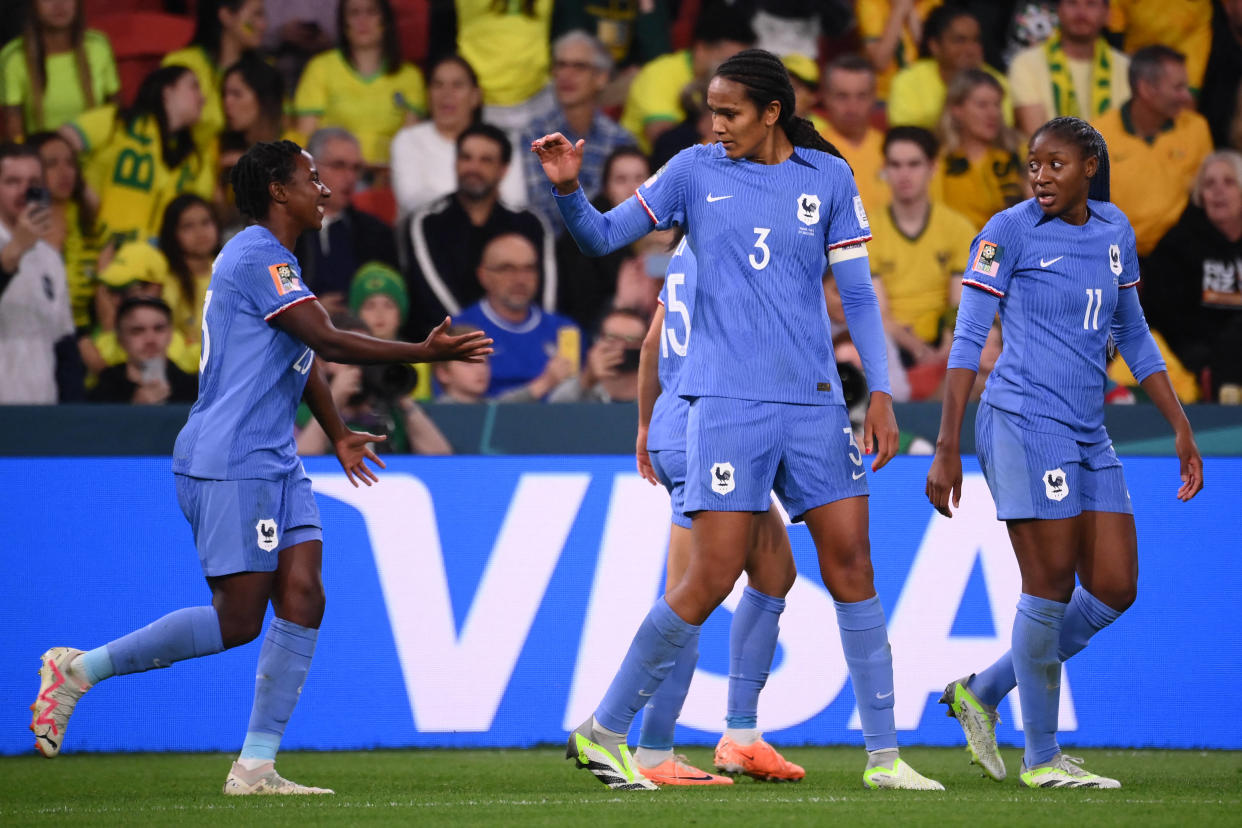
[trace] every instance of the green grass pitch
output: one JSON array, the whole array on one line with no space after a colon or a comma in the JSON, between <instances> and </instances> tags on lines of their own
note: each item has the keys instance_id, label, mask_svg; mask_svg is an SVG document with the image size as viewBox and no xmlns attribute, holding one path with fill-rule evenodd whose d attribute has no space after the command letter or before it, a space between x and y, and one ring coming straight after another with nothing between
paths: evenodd
<instances>
[{"instance_id":1,"label":"green grass pitch","mask_svg":"<svg viewBox=\"0 0 1242 828\"><path fill-rule=\"evenodd\" d=\"M337 790L334 797L225 797L219 793L232 757L221 754L85 754L46 760L37 756L0 758L0 825L63 824L92 825L489 825L700 825L704 826L839 825L1031 825L1086 826L1174 825L1184 828L1242 824L1242 752L1130 751L1082 750L1088 769L1122 779L1123 790L1032 791L982 778L961 749L908 748L902 753L917 769L945 783L946 793L869 791L860 786L864 757L859 748L790 748L784 755L806 767L807 779L795 784L771 784L742 779L730 787L664 789L653 793L615 794L563 759L563 750L543 748L530 750L482 751L421 750L336 753L291 752L282 754L279 767L288 778ZM689 761L710 767L710 749L687 749ZM1016 773L1017 750L1005 750L1011 773Z\"/></svg>"}]
</instances>

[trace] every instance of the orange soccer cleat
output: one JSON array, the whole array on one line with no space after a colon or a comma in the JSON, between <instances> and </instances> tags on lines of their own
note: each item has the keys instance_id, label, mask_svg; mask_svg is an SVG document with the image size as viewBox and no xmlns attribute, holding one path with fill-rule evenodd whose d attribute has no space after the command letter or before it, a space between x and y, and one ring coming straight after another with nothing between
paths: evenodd
<instances>
[{"instance_id":1,"label":"orange soccer cleat","mask_svg":"<svg viewBox=\"0 0 1242 828\"><path fill-rule=\"evenodd\" d=\"M750 745L739 744L727 735L723 735L716 748L714 764L718 771L728 774L743 774L760 781L799 781L806 775L802 767L786 760L777 750L760 738Z\"/></svg>"},{"instance_id":2,"label":"orange soccer cleat","mask_svg":"<svg viewBox=\"0 0 1242 828\"><path fill-rule=\"evenodd\" d=\"M661 786L669 785L678 786L733 785L733 780L726 776L721 776L709 773L688 764L685 756L679 754L649 769L636 764L638 771L649 780Z\"/></svg>"}]
</instances>

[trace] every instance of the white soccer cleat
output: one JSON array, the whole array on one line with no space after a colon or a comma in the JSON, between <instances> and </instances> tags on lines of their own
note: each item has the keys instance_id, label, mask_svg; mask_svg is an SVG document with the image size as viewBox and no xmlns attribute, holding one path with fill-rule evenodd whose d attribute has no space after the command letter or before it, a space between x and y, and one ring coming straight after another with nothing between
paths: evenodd
<instances>
[{"instance_id":1,"label":"white soccer cleat","mask_svg":"<svg viewBox=\"0 0 1242 828\"><path fill-rule=\"evenodd\" d=\"M1083 759L1059 753L1050 761L1028 769L1023 759L1020 775L1021 785L1032 788L1081 788L1118 789L1122 787L1118 780L1100 776L1089 771L1082 767Z\"/></svg>"},{"instance_id":2,"label":"white soccer cleat","mask_svg":"<svg viewBox=\"0 0 1242 828\"><path fill-rule=\"evenodd\" d=\"M33 713L30 728L36 737L36 749L45 757L52 758L58 755L63 745L67 723L79 699L92 686L70 671L69 665L83 651L66 647L57 647L47 650L41 657L40 686L37 698L30 708Z\"/></svg>"},{"instance_id":3,"label":"white soccer cleat","mask_svg":"<svg viewBox=\"0 0 1242 828\"><path fill-rule=\"evenodd\" d=\"M224 795L321 795L334 794L334 790L298 784L282 777L274 770L274 762L263 765L253 770L246 770L239 762L234 762L223 789Z\"/></svg>"},{"instance_id":4,"label":"white soccer cleat","mask_svg":"<svg viewBox=\"0 0 1242 828\"><path fill-rule=\"evenodd\" d=\"M595 739L592 716L570 734L567 745L566 758L573 761L578 768L588 770L602 783L613 790L638 791L656 791L659 787L640 772L632 759L627 746L622 742L612 751Z\"/></svg>"},{"instance_id":5,"label":"white soccer cleat","mask_svg":"<svg viewBox=\"0 0 1242 828\"><path fill-rule=\"evenodd\" d=\"M894 762L892 769L880 766L868 769L863 773L863 780L865 787L873 789L896 789L911 790L944 791L943 785L937 781L924 777L898 757Z\"/></svg>"},{"instance_id":6,"label":"white soccer cleat","mask_svg":"<svg viewBox=\"0 0 1242 828\"><path fill-rule=\"evenodd\" d=\"M996 708L983 704L967 686L973 675L950 682L939 702L948 706L947 715L957 719L965 735L972 762L980 766L986 775L997 781L1005 780L1007 773L1004 763L1000 756L995 731L999 718Z\"/></svg>"}]
</instances>

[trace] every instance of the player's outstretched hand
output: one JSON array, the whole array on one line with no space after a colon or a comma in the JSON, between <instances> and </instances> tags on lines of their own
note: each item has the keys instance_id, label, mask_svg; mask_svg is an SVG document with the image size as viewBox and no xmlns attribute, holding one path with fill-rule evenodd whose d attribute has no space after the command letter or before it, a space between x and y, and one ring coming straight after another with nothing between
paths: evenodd
<instances>
[{"instance_id":1,"label":"player's outstretched hand","mask_svg":"<svg viewBox=\"0 0 1242 828\"><path fill-rule=\"evenodd\" d=\"M930 502L940 514L950 518L954 516L948 504L951 496L953 508L959 508L962 485L962 473L960 453L956 451L947 451L938 449L929 470L926 486L926 494Z\"/></svg>"},{"instance_id":2,"label":"player's outstretched hand","mask_svg":"<svg viewBox=\"0 0 1242 828\"><path fill-rule=\"evenodd\" d=\"M882 392L873 392L871 396L864 423L863 446L866 453L876 455L871 468L874 473L889 462L897 453L899 442L899 432L892 406L892 399L889 394Z\"/></svg>"},{"instance_id":3,"label":"player's outstretched hand","mask_svg":"<svg viewBox=\"0 0 1242 828\"><path fill-rule=\"evenodd\" d=\"M658 485L659 481L654 470L647 447L648 432L646 428L639 428L636 443L636 459L637 469L641 477L653 485Z\"/></svg>"},{"instance_id":4,"label":"player's outstretched hand","mask_svg":"<svg viewBox=\"0 0 1242 828\"><path fill-rule=\"evenodd\" d=\"M359 479L367 486L371 486L373 482L378 482L378 478L373 470L364 462L368 459L381 468L386 468L385 464L374 452L369 444L385 441L386 436L350 430L334 444L336 455L351 484L357 489Z\"/></svg>"},{"instance_id":5,"label":"player's outstretched hand","mask_svg":"<svg viewBox=\"0 0 1242 828\"><path fill-rule=\"evenodd\" d=\"M1180 474L1182 485L1178 490L1177 497L1184 502L1194 497L1204 487L1203 470L1203 462L1192 433L1188 428L1176 435L1175 444L1175 449L1180 461Z\"/></svg>"},{"instance_id":6,"label":"player's outstretched hand","mask_svg":"<svg viewBox=\"0 0 1242 828\"><path fill-rule=\"evenodd\" d=\"M474 331L458 336L447 335L447 329L451 324L451 319L447 316L427 337L422 344L427 353L426 361L459 361L475 363L481 362L493 352L492 345L494 341L481 331Z\"/></svg>"},{"instance_id":7,"label":"player's outstretched hand","mask_svg":"<svg viewBox=\"0 0 1242 828\"><path fill-rule=\"evenodd\" d=\"M571 143L563 134L557 132L532 141L531 151L536 153L549 180L564 194L572 193L578 186L577 181L583 158L584 139L580 139L576 144Z\"/></svg>"}]
</instances>

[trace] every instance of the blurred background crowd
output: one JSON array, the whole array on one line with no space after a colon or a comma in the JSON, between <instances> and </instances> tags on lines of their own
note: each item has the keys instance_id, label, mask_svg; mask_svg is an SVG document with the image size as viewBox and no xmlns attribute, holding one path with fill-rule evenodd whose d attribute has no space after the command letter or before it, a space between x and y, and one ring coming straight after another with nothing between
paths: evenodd
<instances>
[{"instance_id":1,"label":"blurred background crowd","mask_svg":"<svg viewBox=\"0 0 1242 828\"><path fill-rule=\"evenodd\" d=\"M670 259L671 234L659 232L602 259L584 257L566 232L529 142L552 131L587 140L581 183L600 210L617 205L677 151L714 138L704 96L713 70L733 53L755 45L782 55L797 92L797 108L851 163L872 226L870 257L890 344L890 377L897 401L936 399L940 392L970 240L992 214L1028 197L1025 139L1048 118L1073 114L1095 123L1111 147L1113 198L1134 224L1142 266L1141 299L1181 400L1242 404L1242 0L222 0L9 0L0 29L0 403L98 402L157 404L195 399L203 304L214 256L242 224L229 188L231 167L253 142L289 138L309 149L331 194L321 231L306 233L295 249L305 280L341 326L416 342L447 314L460 330L481 329L497 341L490 363L377 368L327 365L333 393L348 422L391 434L388 450L441 453L449 447L418 403L633 401L637 394L637 356ZM866 393L829 272L824 283L838 361L856 400ZM1109 402L1132 402L1142 394L1120 357L1110 365ZM297 435L303 453L324 452L328 441L305 411ZM985 352L977 393L1004 340L997 327Z\"/></svg>"}]
</instances>

